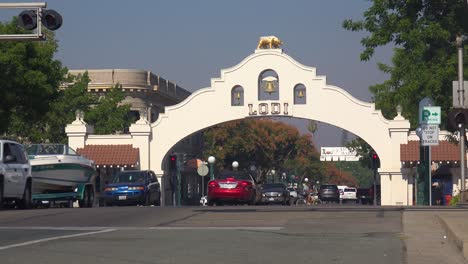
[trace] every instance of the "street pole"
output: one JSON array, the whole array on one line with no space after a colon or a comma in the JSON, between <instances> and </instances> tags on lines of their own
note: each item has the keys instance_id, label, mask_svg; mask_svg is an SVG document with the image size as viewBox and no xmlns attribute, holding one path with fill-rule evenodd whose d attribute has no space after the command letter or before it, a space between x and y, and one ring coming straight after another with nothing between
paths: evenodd
<instances>
[{"instance_id":1,"label":"street pole","mask_svg":"<svg viewBox=\"0 0 468 264\"><path fill-rule=\"evenodd\" d=\"M460 126L460 155L461 159L460 163L461 171L461 182L460 193L461 193L460 197L464 203L465 199L464 197L465 185L465 168L466 164L465 159L465 126L466 125L462 124Z\"/></svg>"},{"instance_id":2,"label":"street pole","mask_svg":"<svg viewBox=\"0 0 468 264\"><path fill-rule=\"evenodd\" d=\"M374 166L374 171L373 169L374 175L374 194L373 192L374 199L373 203L375 207L377 204L377 200L376 185L376 176L377 170Z\"/></svg>"},{"instance_id":3,"label":"street pole","mask_svg":"<svg viewBox=\"0 0 468 264\"><path fill-rule=\"evenodd\" d=\"M463 66L463 36L457 36L456 41L458 49L458 76L459 100L461 108L465 108L464 95L464 89ZM465 169L466 165L465 154L465 124L459 124L460 132L460 160L461 176L460 197L464 203L465 200L464 196L465 186Z\"/></svg>"},{"instance_id":4,"label":"street pole","mask_svg":"<svg viewBox=\"0 0 468 264\"><path fill-rule=\"evenodd\" d=\"M177 178L177 206L181 206L181 181L180 164L180 160L181 159L177 158L177 170L176 174Z\"/></svg>"},{"instance_id":5,"label":"street pole","mask_svg":"<svg viewBox=\"0 0 468 264\"><path fill-rule=\"evenodd\" d=\"M429 153L428 154L428 176L429 182L428 180L429 190L429 206L432 206L432 174L431 176L432 169L432 165L431 146L428 146Z\"/></svg>"}]
</instances>

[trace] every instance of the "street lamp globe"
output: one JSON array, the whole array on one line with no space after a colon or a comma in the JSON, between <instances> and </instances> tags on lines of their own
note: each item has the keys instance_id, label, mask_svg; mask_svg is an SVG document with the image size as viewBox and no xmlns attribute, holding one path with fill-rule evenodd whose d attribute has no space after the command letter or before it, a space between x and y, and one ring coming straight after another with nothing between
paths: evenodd
<instances>
[{"instance_id":1,"label":"street lamp globe","mask_svg":"<svg viewBox=\"0 0 468 264\"><path fill-rule=\"evenodd\" d=\"M208 163L213 164L214 164L216 160L214 156L210 156L208 159Z\"/></svg>"},{"instance_id":2,"label":"street lamp globe","mask_svg":"<svg viewBox=\"0 0 468 264\"><path fill-rule=\"evenodd\" d=\"M238 166L239 168L239 163L237 161L233 161L235 162L232 162L232 166L234 170L237 170Z\"/></svg>"},{"instance_id":3,"label":"street lamp globe","mask_svg":"<svg viewBox=\"0 0 468 264\"><path fill-rule=\"evenodd\" d=\"M308 181L308 178L306 178L308 177L304 178L304 180L307 184Z\"/></svg>"}]
</instances>

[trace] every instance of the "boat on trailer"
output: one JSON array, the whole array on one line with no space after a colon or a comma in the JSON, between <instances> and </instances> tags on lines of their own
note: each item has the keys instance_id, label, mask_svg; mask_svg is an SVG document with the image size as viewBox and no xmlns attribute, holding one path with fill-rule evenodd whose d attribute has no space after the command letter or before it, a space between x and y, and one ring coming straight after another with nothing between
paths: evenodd
<instances>
[{"instance_id":1,"label":"boat on trailer","mask_svg":"<svg viewBox=\"0 0 468 264\"><path fill-rule=\"evenodd\" d=\"M33 189L33 193L73 192L80 185L86 184L94 182L96 173L94 162L80 155L67 145L63 144L31 144L26 147L32 169Z\"/></svg>"}]
</instances>

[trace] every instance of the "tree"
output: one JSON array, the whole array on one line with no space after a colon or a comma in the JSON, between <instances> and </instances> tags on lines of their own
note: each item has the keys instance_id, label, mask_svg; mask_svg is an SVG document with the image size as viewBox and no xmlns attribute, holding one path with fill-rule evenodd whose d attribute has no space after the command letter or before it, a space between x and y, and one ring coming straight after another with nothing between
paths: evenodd
<instances>
[{"instance_id":1,"label":"tree","mask_svg":"<svg viewBox=\"0 0 468 264\"><path fill-rule=\"evenodd\" d=\"M423 97L430 96L436 104L441 106L444 120L451 107L452 101L452 81L457 79L457 65L455 39L457 35L467 35L468 15L466 0L447 0L443 1L421 0L373 0L372 5L364 14L364 20L355 21L348 19L343 22L344 29L355 31L366 31L371 34L363 38L361 42L365 49L361 54L361 60L369 60L377 47L390 44L395 46L392 65L378 64L379 69L389 74L390 79L382 83L370 87L370 91L374 94L374 98L377 108L381 109L383 114L387 118L392 118L395 113L395 108L399 103L403 108L403 115L410 120L412 128L416 127L418 123L418 103ZM465 47L465 65L468 64L468 53ZM464 76L468 76L468 67L465 66Z\"/></svg>"},{"instance_id":2,"label":"tree","mask_svg":"<svg viewBox=\"0 0 468 264\"><path fill-rule=\"evenodd\" d=\"M86 71L83 75L73 76L68 76L70 85L59 92L59 96L51 103L51 109L47 114L44 139L54 142L60 142L64 143L68 140L65 131L66 125L71 123L75 118L75 113L78 109L84 112L84 119L88 124L93 126L96 134L111 134L119 131L123 131L125 127L128 127L133 120L129 116L130 105L121 105L121 102L124 98L124 94L118 84L114 87L104 96L100 98L95 94L88 92L88 84L90 80Z\"/></svg>"},{"instance_id":3,"label":"tree","mask_svg":"<svg viewBox=\"0 0 468 264\"><path fill-rule=\"evenodd\" d=\"M232 161L237 160L240 165L240 169L247 169L253 162L260 172L259 180L263 181L270 170L274 169L279 172L286 171L297 171L297 175L320 174L324 174L318 159L318 155L313 146L310 136L301 136L295 127L279 122L274 121L267 119L250 119L246 120L236 121L226 123L210 128L204 133L205 141L205 146L204 155L207 157L211 155L215 156L220 163L217 163L220 168L230 168Z\"/></svg>"},{"instance_id":4,"label":"tree","mask_svg":"<svg viewBox=\"0 0 468 264\"><path fill-rule=\"evenodd\" d=\"M95 106L89 109L85 116L85 120L90 124L94 126L96 134L113 134L122 131L134 121L129 115L130 109L130 105L121 103L125 96L123 91L121 85L117 84L103 97L100 98Z\"/></svg>"},{"instance_id":5,"label":"tree","mask_svg":"<svg viewBox=\"0 0 468 264\"><path fill-rule=\"evenodd\" d=\"M42 42L24 41L18 41L0 42L0 133L7 136L26 141L30 139L35 140L40 137L37 132L44 117L49 110L51 100L54 100L58 95L58 88L66 73L66 69L62 67L61 62L53 58L54 54L57 50L57 43L52 32L47 31L47 40ZM23 33L25 32L17 27L16 19L8 23L0 23L0 34L14 34Z\"/></svg>"},{"instance_id":6,"label":"tree","mask_svg":"<svg viewBox=\"0 0 468 264\"><path fill-rule=\"evenodd\" d=\"M51 107L49 112L47 113L43 128L44 132L42 138L37 140L42 142L46 140L51 142L66 143L67 139L65 132L66 125L71 123L75 118L75 114L76 110L81 110L85 112L85 119L91 106L97 104L98 100L97 96L87 91L89 80L87 73L83 75L75 76L68 76L67 84L68 83L72 84L67 87L59 91L57 98L51 101Z\"/></svg>"}]
</instances>

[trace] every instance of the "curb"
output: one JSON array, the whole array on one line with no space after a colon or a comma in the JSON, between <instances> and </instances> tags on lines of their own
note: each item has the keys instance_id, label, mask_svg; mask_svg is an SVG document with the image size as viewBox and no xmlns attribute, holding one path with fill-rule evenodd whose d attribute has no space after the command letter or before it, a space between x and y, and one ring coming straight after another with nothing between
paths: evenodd
<instances>
[{"instance_id":1,"label":"curb","mask_svg":"<svg viewBox=\"0 0 468 264\"><path fill-rule=\"evenodd\" d=\"M468 241L465 241L462 239L452 230L444 219L444 218L438 215L436 215L444 230L447 234L447 239L456 246L456 247L462 254L467 261L468 259Z\"/></svg>"}]
</instances>

